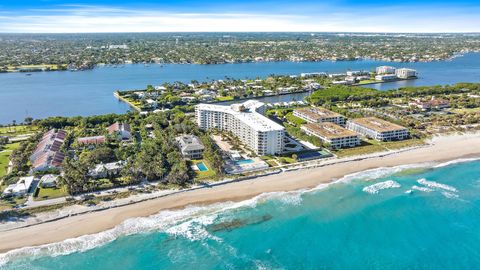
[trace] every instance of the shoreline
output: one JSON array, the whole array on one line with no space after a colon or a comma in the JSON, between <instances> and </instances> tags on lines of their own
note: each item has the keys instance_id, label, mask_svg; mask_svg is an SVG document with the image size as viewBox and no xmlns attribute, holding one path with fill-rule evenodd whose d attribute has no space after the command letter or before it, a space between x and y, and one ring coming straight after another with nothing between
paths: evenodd
<instances>
[{"instance_id":1,"label":"shoreline","mask_svg":"<svg viewBox=\"0 0 480 270\"><path fill-rule=\"evenodd\" d=\"M425 147L416 148L373 157L357 157L351 160L345 159L339 159L332 163L286 171L282 173L208 187L189 190L152 199L98 211L81 214L52 221L1 232L0 253L24 247L36 246L58 242L68 239L101 232L113 228L128 219L138 217L146 217L160 212L164 210L181 209L191 205L201 206L221 202L236 202L252 198L264 193L277 192L284 192L316 188L322 184L332 183L347 175L376 168L391 167L414 164L443 162L467 158L480 158L480 147L471 147L480 144L480 133L469 133L471 134L442 136L433 138L430 144Z\"/></svg>"}]
</instances>

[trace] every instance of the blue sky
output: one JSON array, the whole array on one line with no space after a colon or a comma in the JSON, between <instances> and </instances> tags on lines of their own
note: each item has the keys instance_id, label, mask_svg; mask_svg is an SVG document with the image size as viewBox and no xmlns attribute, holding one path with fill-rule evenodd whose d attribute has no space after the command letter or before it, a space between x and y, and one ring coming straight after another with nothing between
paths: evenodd
<instances>
[{"instance_id":1,"label":"blue sky","mask_svg":"<svg viewBox=\"0 0 480 270\"><path fill-rule=\"evenodd\" d=\"M480 32L480 3L465 0L451 1L433 1L429 0L419 1L376 1L370 0L360 1L344 0L322 1L299 0L295 1L264 1L260 0L228 1L224 0L198 1L187 0L165 1L142 0L138 1L88 0L69 1L53 0L0 0L0 32L59 32L166 32L189 31L207 32L212 31L234 32L245 31L292 31L321 32Z\"/></svg>"}]
</instances>

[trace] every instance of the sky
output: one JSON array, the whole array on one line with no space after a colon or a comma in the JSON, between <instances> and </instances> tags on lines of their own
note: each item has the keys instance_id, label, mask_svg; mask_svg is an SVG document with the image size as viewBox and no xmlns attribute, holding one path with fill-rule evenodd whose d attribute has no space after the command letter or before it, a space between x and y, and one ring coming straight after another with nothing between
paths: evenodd
<instances>
[{"instance_id":1,"label":"sky","mask_svg":"<svg viewBox=\"0 0 480 270\"><path fill-rule=\"evenodd\" d=\"M71 33L94 32L380 32L397 33L480 32L480 1L476 0L439 1L425 0L380 1L366 0L362 1L344 0L317 1L309 0L286 1L282 0L244 0L240 1L224 0L197 1L187 0L170 0L164 1L142 0L137 1L105 0L0 0L0 33Z\"/></svg>"}]
</instances>

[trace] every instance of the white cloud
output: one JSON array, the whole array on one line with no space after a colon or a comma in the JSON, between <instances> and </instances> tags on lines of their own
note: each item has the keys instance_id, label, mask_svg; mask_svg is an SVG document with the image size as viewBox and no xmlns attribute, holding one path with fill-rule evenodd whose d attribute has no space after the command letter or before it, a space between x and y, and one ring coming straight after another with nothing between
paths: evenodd
<instances>
[{"instance_id":1,"label":"white cloud","mask_svg":"<svg viewBox=\"0 0 480 270\"><path fill-rule=\"evenodd\" d=\"M41 9L31 10L26 14L4 13L0 20L0 32L29 32L33 33L92 32L204 32L279 31L305 31L310 32L317 31L368 32L474 32L480 30L480 19L474 12L470 14L457 14L454 10L438 11L413 11L402 8L377 9L364 11L358 10L342 10L328 13L314 12L297 15L250 13L183 13L141 10L130 10L112 7L80 6L63 6L56 9Z\"/></svg>"}]
</instances>

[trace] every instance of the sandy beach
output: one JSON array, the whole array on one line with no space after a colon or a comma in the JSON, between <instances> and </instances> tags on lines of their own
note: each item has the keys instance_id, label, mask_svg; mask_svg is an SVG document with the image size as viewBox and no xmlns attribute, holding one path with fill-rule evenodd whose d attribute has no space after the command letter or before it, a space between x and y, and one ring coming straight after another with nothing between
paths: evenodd
<instances>
[{"instance_id":1,"label":"sandy beach","mask_svg":"<svg viewBox=\"0 0 480 270\"><path fill-rule=\"evenodd\" d=\"M410 164L432 162L441 162L463 158L480 157L480 133L475 134L442 136L434 138L429 146L396 153L381 157L366 158L345 162L339 162L321 167L312 168L286 172L280 174L267 176L245 181L237 182L206 188L198 189L171 195L160 198L101 211L84 214L23 228L16 229L0 233L0 252L5 252L10 250L28 246L34 246L61 241L66 239L99 232L112 228L129 218L153 215L165 209L181 208L191 204L202 205L224 201L238 201L254 197L264 192L291 191L301 189L314 188L320 184L330 182L349 174L379 167L389 167Z\"/></svg>"}]
</instances>

